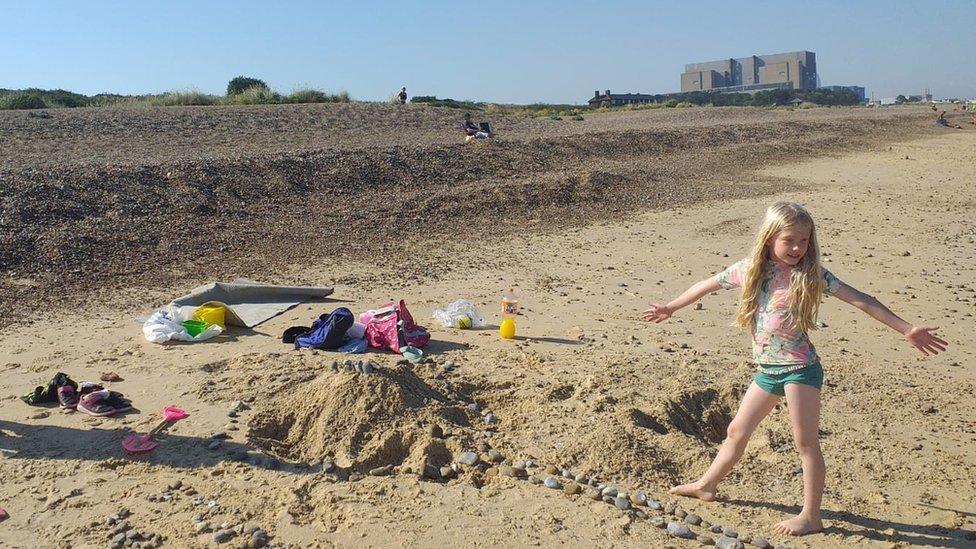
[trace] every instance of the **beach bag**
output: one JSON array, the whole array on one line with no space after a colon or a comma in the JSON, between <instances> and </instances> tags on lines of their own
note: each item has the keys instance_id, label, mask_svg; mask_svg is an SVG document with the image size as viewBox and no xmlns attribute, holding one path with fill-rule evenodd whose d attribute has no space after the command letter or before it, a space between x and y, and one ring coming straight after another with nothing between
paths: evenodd
<instances>
[{"instance_id":1,"label":"beach bag","mask_svg":"<svg viewBox=\"0 0 976 549\"><path fill-rule=\"evenodd\" d=\"M425 346L430 338L429 332L424 328L415 324L412 316L408 311L404 300L400 300L398 304L390 303L374 311L370 311L371 315L366 324L366 337L371 347L388 349L400 355L402 347L410 346L420 348Z\"/></svg>"},{"instance_id":2,"label":"beach bag","mask_svg":"<svg viewBox=\"0 0 976 549\"><path fill-rule=\"evenodd\" d=\"M309 331L295 337L294 342L295 348L308 348L329 350L339 348L346 340L346 333L353 324L354 320L353 314L348 308L340 307L327 315L323 314L315 321Z\"/></svg>"}]
</instances>

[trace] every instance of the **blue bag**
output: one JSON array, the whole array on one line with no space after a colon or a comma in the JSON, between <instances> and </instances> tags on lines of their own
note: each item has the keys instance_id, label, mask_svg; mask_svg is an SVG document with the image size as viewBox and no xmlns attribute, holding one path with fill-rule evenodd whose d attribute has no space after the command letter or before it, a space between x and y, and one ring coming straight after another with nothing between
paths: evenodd
<instances>
[{"instance_id":1,"label":"blue bag","mask_svg":"<svg viewBox=\"0 0 976 549\"><path fill-rule=\"evenodd\" d=\"M315 321L309 331L297 336L294 340L295 348L308 348L330 350L338 348L346 341L346 333L353 324L354 320L353 313L347 308L341 306L328 315L323 314Z\"/></svg>"}]
</instances>

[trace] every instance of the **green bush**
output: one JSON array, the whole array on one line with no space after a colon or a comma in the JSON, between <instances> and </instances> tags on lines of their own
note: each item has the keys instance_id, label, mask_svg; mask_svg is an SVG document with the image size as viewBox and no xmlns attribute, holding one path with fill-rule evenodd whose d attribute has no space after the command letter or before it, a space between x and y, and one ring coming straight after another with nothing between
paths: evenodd
<instances>
[{"instance_id":1,"label":"green bush","mask_svg":"<svg viewBox=\"0 0 976 549\"><path fill-rule=\"evenodd\" d=\"M341 92L337 94L328 94L319 90L309 89L297 90L282 98L281 102L286 103L325 103L350 102L350 98L347 92Z\"/></svg>"},{"instance_id":2,"label":"green bush","mask_svg":"<svg viewBox=\"0 0 976 549\"><path fill-rule=\"evenodd\" d=\"M251 77L239 76L233 79L228 83L226 93L228 96L242 93L251 88L258 87L269 88L265 82L259 79Z\"/></svg>"},{"instance_id":3,"label":"green bush","mask_svg":"<svg viewBox=\"0 0 976 549\"><path fill-rule=\"evenodd\" d=\"M552 120L559 121L563 120L562 117L557 114L553 114L548 116L548 119Z\"/></svg>"},{"instance_id":4,"label":"green bush","mask_svg":"<svg viewBox=\"0 0 976 549\"><path fill-rule=\"evenodd\" d=\"M146 101L147 104L155 106L203 106L220 104L221 98L194 90L187 91L175 91L156 96L149 96ZM139 104L139 101L135 101L134 104Z\"/></svg>"},{"instance_id":5,"label":"green bush","mask_svg":"<svg viewBox=\"0 0 976 549\"><path fill-rule=\"evenodd\" d=\"M571 120L576 121L584 121L584 117L578 113L571 118Z\"/></svg>"},{"instance_id":6,"label":"green bush","mask_svg":"<svg viewBox=\"0 0 976 549\"><path fill-rule=\"evenodd\" d=\"M18 110L35 109L41 109L49 107L39 93L31 92L16 92L0 97L0 109Z\"/></svg>"},{"instance_id":7,"label":"green bush","mask_svg":"<svg viewBox=\"0 0 976 549\"><path fill-rule=\"evenodd\" d=\"M675 106L678 108L688 108L693 107L696 105L692 103L687 101L680 101L682 102L678 102Z\"/></svg>"},{"instance_id":8,"label":"green bush","mask_svg":"<svg viewBox=\"0 0 976 549\"><path fill-rule=\"evenodd\" d=\"M264 86L254 86L234 95L228 95L226 99L228 104L244 105L263 104L275 104L283 102L281 96L277 93Z\"/></svg>"}]
</instances>

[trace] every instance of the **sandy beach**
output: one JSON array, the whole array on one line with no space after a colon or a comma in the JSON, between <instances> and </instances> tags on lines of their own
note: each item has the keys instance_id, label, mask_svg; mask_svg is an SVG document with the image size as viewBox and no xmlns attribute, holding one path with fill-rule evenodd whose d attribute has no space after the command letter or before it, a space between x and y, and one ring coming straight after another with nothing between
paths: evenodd
<instances>
[{"instance_id":1,"label":"sandy beach","mask_svg":"<svg viewBox=\"0 0 976 549\"><path fill-rule=\"evenodd\" d=\"M253 528L267 531L272 547L696 547L699 541L672 538L653 520L682 510L748 538L797 547L973 547L976 543L976 348L970 338L976 312L976 130L934 130L921 117L900 123L897 136L862 138L856 147L829 149L830 121L799 112L795 129L819 133L804 146L824 145L826 153L789 155L773 135L755 135L757 152L737 166L695 179L681 161L721 161L736 144L679 147L673 169L656 181L677 195L688 180L688 195L677 203L641 203L632 198L663 173L642 164L650 155L600 160L597 145L562 166L539 155L519 157L535 186L556 188L580 167L649 184L609 198L574 194L572 200L517 207L518 228L446 217L434 223L415 265L408 254L315 256L306 262L261 240L263 256L243 244L234 263L167 264L148 284L137 284L141 272L110 271L121 282L80 296L78 288L97 284L98 276L57 282L38 272L8 276L2 289L17 320L0 330L0 504L11 516L0 524L0 545L7 547L107 547L118 533L133 531L167 547L215 547L214 531L234 533L223 546L246 546ZM909 322L940 326L950 351L924 360L900 336L836 299L827 299L820 311L825 327L812 336L826 368L821 435L827 467L823 533L795 539L771 534L767 527L799 511L803 489L786 409L781 405L760 425L741 462L720 487L720 501L709 503L667 496L667 488L700 476L714 455L751 375L748 335L731 327L737 297L733 290L712 295L661 325L642 324L637 317L649 301L664 301L746 255L766 206L779 198L803 202L816 218L826 266L843 281L879 298ZM250 330L235 329L207 343L160 345L145 342L136 319L209 277L233 273L266 280L335 286L332 299L305 303ZM282 331L342 305L358 312L403 297L419 323L431 329L430 364L404 366L390 352L353 356L295 349L279 341ZM61 371L80 382L113 371L123 379L107 385L133 399L138 412L104 419L27 406L18 397ZM533 137L533 120L495 153L504 155L535 139L588 139L602 132L641 133L656 120L613 113L592 119L592 130ZM662 503L627 512L567 488L563 470ZM123 435L148 431L170 403L189 411L146 457L127 457L119 446ZM462 297L476 302L492 327L473 330L442 329L431 317L432 311ZM498 339L498 297L513 284L524 308L515 342ZM416 216L451 213L446 205L485 180L494 194L511 182L496 177L506 166L494 165L451 195L439 187L441 202ZM508 474L516 460L535 460L529 474L544 480L547 466L558 468L559 490ZM453 478L424 478L425 470L451 466L465 450L478 453L480 464L460 467ZM376 361L380 370L369 375L341 371L344 359ZM11 303L34 289L44 295L29 308ZM171 143L154 171L183 154ZM44 151L37 143L20 146L24 160ZM696 536L720 537L700 524L689 526ZM710 136L700 123L693 128L705 143ZM169 261L180 251L154 249ZM493 152L461 152L474 160ZM71 290L58 300L58 283ZM428 147L447 146L432 136Z\"/></svg>"}]
</instances>

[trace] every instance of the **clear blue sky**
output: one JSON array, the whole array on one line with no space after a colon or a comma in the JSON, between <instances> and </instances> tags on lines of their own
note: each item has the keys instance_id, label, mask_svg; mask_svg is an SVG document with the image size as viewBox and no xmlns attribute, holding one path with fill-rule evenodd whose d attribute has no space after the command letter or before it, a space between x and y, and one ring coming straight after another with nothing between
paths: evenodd
<instances>
[{"instance_id":1,"label":"clear blue sky","mask_svg":"<svg viewBox=\"0 0 976 549\"><path fill-rule=\"evenodd\" d=\"M815 51L822 84L861 84L878 97L919 93L928 86L937 97L976 97L976 1L811 1L793 0L770 2L609 0L597 1L498 0L484 1L235 1L20 1L0 0L0 88L62 88L88 94L103 92L134 94L190 89L222 94L229 79L240 74L262 78L280 92L311 86L331 91L346 90L356 99L385 100L403 84L411 94L497 102L584 102L596 89L653 93L677 91L684 63L797 50Z\"/></svg>"}]
</instances>

